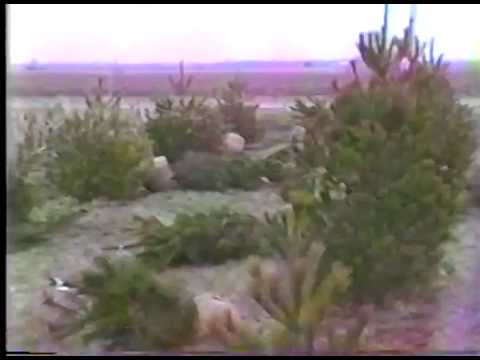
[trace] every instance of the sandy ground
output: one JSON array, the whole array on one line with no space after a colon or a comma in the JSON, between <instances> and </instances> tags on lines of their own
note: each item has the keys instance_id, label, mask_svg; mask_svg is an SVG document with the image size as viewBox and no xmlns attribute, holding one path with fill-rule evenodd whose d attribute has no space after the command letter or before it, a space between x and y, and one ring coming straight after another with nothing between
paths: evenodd
<instances>
[{"instance_id":1,"label":"sandy ground","mask_svg":"<svg viewBox=\"0 0 480 360\"><path fill-rule=\"evenodd\" d=\"M457 230L457 236L462 240L452 257L452 261L457 267L457 272L454 279L439 298L438 321L436 336L432 340L431 344L435 349L455 351L466 350L475 350L480 351L480 208L471 209ZM480 147L474 155L472 168L474 172L480 172ZM480 106L474 107L477 115L477 138L480 139Z\"/></svg>"},{"instance_id":2,"label":"sandy ground","mask_svg":"<svg viewBox=\"0 0 480 360\"><path fill-rule=\"evenodd\" d=\"M39 345L41 349L51 349L55 344L41 342L42 331L31 327L32 312L37 313L43 311L38 307L42 291L48 287L48 273L63 279L69 279L76 273L91 266L92 261L97 255L120 256L132 256L130 252L102 251L102 247L132 242L137 240L134 231L134 216L146 217L154 215L166 223L172 222L178 212L195 212L228 205L238 210L261 216L265 212L271 212L280 209L284 204L278 195L269 191L263 192L234 192L224 193L202 192L176 192L155 194L128 204L117 203L97 204L93 210L77 219L67 228L52 235L49 241L33 248L7 256L7 279L9 307L7 320L8 344L10 349L21 347ZM189 279L190 286L200 292L210 289L217 292L232 292L231 286L243 283L231 271L236 272L236 264L225 265L230 271L221 271L223 279L214 276L219 273L208 269L193 271L194 277ZM36 342L40 336L40 345ZM183 277L180 271L179 278ZM189 276L193 273L188 271Z\"/></svg>"},{"instance_id":3,"label":"sandy ground","mask_svg":"<svg viewBox=\"0 0 480 360\"><path fill-rule=\"evenodd\" d=\"M191 212L228 204L241 211L246 211L260 216L263 212L281 208L284 204L274 192L265 191L260 193L232 192L227 194L213 193L178 192L166 194L154 194L130 204L98 204L94 209L74 221L66 230L53 235L50 241L29 250L7 256L7 280L10 305L7 322L9 349L14 350L19 348L40 351L56 351L62 353L98 351L96 343L87 349L75 339L65 343L60 343L51 338L37 322L38 317L44 315L45 308L40 305L42 291L48 288L47 273L65 279L72 279L77 272L90 266L94 257L101 254L113 257L133 256L129 251L102 251L100 247L134 241L133 216L158 216L167 223L173 220L176 213L183 211ZM480 210L472 210L458 227L457 234L461 239L459 246L454 248L450 255L456 267L455 276L443 279L446 285L438 298L438 303L399 303L391 308L377 311L367 330L368 348L378 350L401 349L405 351L455 351L480 350L480 226ZM227 297L237 306L244 318L257 323L264 323L268 318L245 294L248 275L243 262L230 262L216 267L182 268L166 272L165 277L172 277L196 295L208 292ZM208 344L203 344L199 349L211 350Z\"/></svg>"},{"instance_id":4,"label":"sandy ground","mask_svg":"<svg viewBox=\"0 0 480 360\"><path fill-rule=\"evenodd\" d=\"M454 255L454 262L457 268L455 277L440 295L436 317L436 332L430 344L431 348L437 351L464 351L473 350L480 351L480 209L472 209L458 229L458 235L462 240L461 245Z\"/></svg>"},{"instance_id":5,"label":"sandy ground","mask_svg":"<svg viewBox=\"0 0 480 360\"><path fill-rule=\"evenodd\" d=\"M100 247L132 241L135 237L133 217L156 215L166 222L171 222L177 213L184 211L191 212L226 205L260 216L265 211L273 211L285 205L277 195L271 191L253 192L232 191L227 193L199 192L176 192L156 194L128 203L96 203L92 210L78 218L69 226L51 236L49 241L29 250L7 256L7 342L9 350L52 351L66 352L95 349L85 349L77 342L62 345L48 338L43 328L37 327L34 319L44 311L40 304L42 290L48 287L47 274L67 279L77 272L90 266L94 257L103 253ZM392 310L378 312L368 329L372 348L381 349L389 346L416 351L433 351L480 350L480 209L469 211L456 230L461 241L452 251L450 255L456 267L454 278L444 278L445 285L436 304L405 304ZM174 275L195 293L207 291L229 295L245 313L251 312L251 305L243 296L242 279L246 274L242 264L233 262L217 268L180 269ZM132 256L127 252L109 252L110 256Z\"/></svg>"}]
</instances>

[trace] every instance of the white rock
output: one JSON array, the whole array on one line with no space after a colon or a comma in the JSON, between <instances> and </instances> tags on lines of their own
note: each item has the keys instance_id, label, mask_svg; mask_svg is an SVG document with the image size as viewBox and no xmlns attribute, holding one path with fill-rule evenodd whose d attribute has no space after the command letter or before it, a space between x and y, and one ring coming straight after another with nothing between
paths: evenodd
<instances>
[{"instance_id":1,"label":"white rock","mask_svg":"<svg viewBox=\"0 0 480 360\"><path fill-rule=\"evenodd\" d=\"M302 143L304 140L306 134L306 130L304 127L297 125L292 130L290 137L290 141L297 143Z\"/></svg>"},{"instance_id":2,"label":"white rock","mask_svg":"<svg viewBox=\"0 0 480 360\"><path fill-rule=\"evenodd\" d=\"M291 133L290 136L290 141L294 149L298 150L299 151L303 151L304 149L304 142L306 133L306 129L303 127L298 125L293 128Z\"/></svg>"},{"instance_id":3,"label":"white rock","mask_svg":"<svg viewBox=\"0 0 480 360\"><path fill-rule=\"evenodd\" d=\"M235 133L231 132L226 134L225 133L223 140L224 147L227 152L234 153L242 152L244 150L245 144L245 139L241 136Z\"/></svg>"},{"instance_id":4,"label":"white rock","mask_svg":"<svg viewBox=\"0 0 480 360\"><path fill-rule=\"evenodd\" d=\"M170 180L173 178L174 174L170 167L170 166L166 157L164 156L158 156L160 157L155 157L153 161L154 167L153 171L157 174L161 174L162 178L165 180Z\"/></svg>"},{"instance_id":5,"label":"white rock","mask_svg":"<svg viewBox=\"0 0 480 360\"><path fill-rule=\"evenodd\" d=\"M226 326L228 319L229 314L235 327L240 327L242 321L237 309L229 300L209 293L205 293L195 297L193 301L197 304L198 314L197 335L201 337L210 335L212 326L215 325Z\"/></svg>"},{"instance_id":6,"label":"white rock","mask_svg":"<svg viewBox=\"0 0 480 360\"><path fill-rule=\"evenodd\" d=\"M154 157L154 164L155 168L157 168L168 167L169 165L167 158L164 156Z\"/></svg>"},{"instance_id":7,"label":"white rock","mask_svg":"<svg viewBox=\"0 0 480 360\"><path fill-rule=\"evenodd\" d=\"M154 164L153 168L150 172L146 180L145 185L148 190L152 192L159 192L171 189L173 185L173 181L174 173L171 169L168 162L167 158L164 156L154 157L153 164Z\"/></svg>"},{"instance_id":8,"label":"white rock","mask_svg":"<svg viewBox=\"0 0 480 360\"><path fill-rule=\"evenodd\" d=\"M265 183L269 184L272 182L266 177L261 177L261 179L260 177L261 181Z\"/></svg>"}]
</instances>

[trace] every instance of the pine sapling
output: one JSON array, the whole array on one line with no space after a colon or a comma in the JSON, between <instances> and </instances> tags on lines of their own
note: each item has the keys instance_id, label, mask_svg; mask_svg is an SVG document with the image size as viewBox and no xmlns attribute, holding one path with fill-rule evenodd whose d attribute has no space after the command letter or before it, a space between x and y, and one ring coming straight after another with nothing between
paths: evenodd
<instances>
[{"instance_id":1,"label":"pine sapling","mask_svg":"<svg viewBox=\"0 0 480 360\"><path fill-rule=\"evenodd\" d=\"M178 80L174 79L173 76L169 75L168 77L170 84L174 90L175 91L175 95L180 96L185 96L193 81L193 76L189 75L190 76L185 76L183 60L179 64L179 76Z\"/></svg>"}]
</instances>

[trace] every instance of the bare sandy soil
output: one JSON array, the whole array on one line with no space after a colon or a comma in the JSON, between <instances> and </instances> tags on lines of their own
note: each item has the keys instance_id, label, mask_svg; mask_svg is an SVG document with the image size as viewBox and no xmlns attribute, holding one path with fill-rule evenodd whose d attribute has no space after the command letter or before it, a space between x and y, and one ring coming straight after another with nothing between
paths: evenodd
<instances>
[{"instance_id":1,"label":"bare sandy soil","mask_svg":"<svg viewBox=\"0 0 480 360\"><path fill-rule=\"evenodd\" d=\"M42 303L42 293L49 288L47 276L51 275L66 279L75 279L75 273L90 267L95 256L102 254L113 258L133 256L132 251L104 251L102 247L135 241L133 217L155 215L167 223L173 220L176 213L183 211L192 212L229 204L240 211L246 211L260 216L265 211L280 209L284 204L275 193L266 191L257 193L233 192L227 194L184 192L151 195L128 205L108 203L96 205L91 211L77 219L66 229L53 235L49 241L29 250L7 256L7 280L10 305L7 322L8 332L8 344L10 349L21 348L33 351L51 351L63 353L100 352L99 344L94 344L87 348L74 338L63 343L51 338L41 319L53 320ZM480 319L479 315L480 297L480 268L478 260L480 256L480 210L472 210L456 230L462 242L450 252L450 261L455 264L456 272L453 277L445 276L439 280L445 284L436 304L424 300L399 302L386 309L378 309L366 331L365 343L370 351L399 350L410 352L429 351L480 350ZM244 262L232 262L216 267L187 267L167 271L163 276L172 277L196 295L208 292L226 297L236 305L244 318L253 323L259 323L259 331L272 321L246 294L248 275ZM194 350L219 350L219 345L204 343L195 345Z\"/></svg>"},{"instance_id":2,"label":"bare sandy soil","mask_svg":"<svg viewBox=\"0 0 480 360\"><path fill-rule=\"evenodd\" d=\"M135 227L134 216L142 217L157 216L167 224L173 221L176 214L180 212L195 212L228 205L240 211L262 216L264 212L271 212L285 206L279 196L272 192L255 192L203 193L183 192L154 194L129 204L115 203L98 203L86 214L75 220L69 227L51 235L50 240L26 251L16 253L7 256L7 281L10 304L7 321L8 335L8 345L12 347L27 347L32 350L42 349L46 351L60 350L59 344L50 343L44 328L32 327L34 321L45 312L45 307L40 306L42 292L48 288L48 274L63 279L71 279L80 271L92 266L93 259L100 254L113 257L133 256L133 251L104 251L102 247L111 246L138 241L134 232ZM186 277L181 271L178 275L188 281L187 287L197 294L207 291L232 293L232 286L241 286L243 282L238 278L238 265L234 263L225 266L226 271L217 271L207 268L189 270Z\"/></svg>"},{"instance_id":3,"label":"bare sandy soil","mask_svg":"<svg viewBox=\"0 0 480 360\"><path fill-rule=\"evenodd\" d=\"M286 206L276 193L270 190L256 192L242 192L234 191L225 193L203 192L176 192L155 194L128 203L94 203L89 211L76 219L68 226L51 235L50 240L28 250L7 256L7 343L10 350L51 351L68 354L84 351L96 353L102 348L98 343L87 349L76 338L64 343L51 338L40 319L51 316L41 304L43 291L48 288L48 274L65 279L73 278L77 272L91 266L92 261L97 255L104 254L113 257L133 256L131 251L115 251L105 252L102 247L135 241L135 230L134 216L157 216L167 223L173 221L176 214L183 211L192 212L225 205L260 216L266 211L274 211ZM480 350L480 210L472 209L455 230L460 240L458 245L449 249L448 261L457 268L453 276L439 275L439 282L443 287L437 301L413 300L399 302L387 309L378 309L366 332L365 344L370 351L399 350L415 352L430 351ZM173 276L195 294L211 292L230 298L252 322L267 323L268 319L245 294L245 286L248 276L243 262L231 262L218 267L184 268L170 272L168 276Z\"/></svg>"}]
</instances>

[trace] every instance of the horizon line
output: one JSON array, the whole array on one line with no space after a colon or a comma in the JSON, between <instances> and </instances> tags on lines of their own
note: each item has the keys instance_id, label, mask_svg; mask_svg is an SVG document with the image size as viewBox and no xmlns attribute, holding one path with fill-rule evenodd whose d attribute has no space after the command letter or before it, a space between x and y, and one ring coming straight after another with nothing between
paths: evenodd
<instances>
[{"instance_id":1,"label":"horizon line","mask_svg":"<svg viewBox=\"0 0 480 360\"><path fill-rule=\"evenodd\" d=\"M276 62L292 63L311 62L340 62L349 61L352 59L350 58L319 59L307 58L306 59L286 60L264 59L249 59L214 61L187 61L183 60L173 61L157 61L135 62L121 62L113 60L114 61L90 61L80 62L64 61L66 62L58 61L53 61L43 62L35 60L35 59L28 62L21 62L11 63L11 65L30 65L34 64L39 65L54 65L58 64L65 65L75 65L79 64L84 65L110 64L115 65L155 65L159 64L178 65L181 61L185 64L203 64L207 65L212 64L239 63L257 62L261 63Z\"/></svg>"},{"instance_id":2,"label":"horizon line","mask_svg":"<svg viewBox=\"0 0 480 360\"><path fill-rule=\"evenodd\" d=\"M146 65L177 65L182 62L185 65L215 65L224 64L247 63L297 63L320 62L336 62L340 63L345 62L347 63L352 60L360 60L359 55L358 57L346 58L324 59L315 59L311 58L309 59L287 60L262 59L256 60L252 59L244 60L205 61L191 61L179 60L180 61L137 62L100 61L74 62L65 61L67 62L54 61L44 62L33 60L29 62L24 62L10 63L9 66L34 66L69 65L113 65L117 66ZM476 62L480 61L480 58L460 58L452 59L446 61L453 62Z\"/></svg>"}]
</instances>

